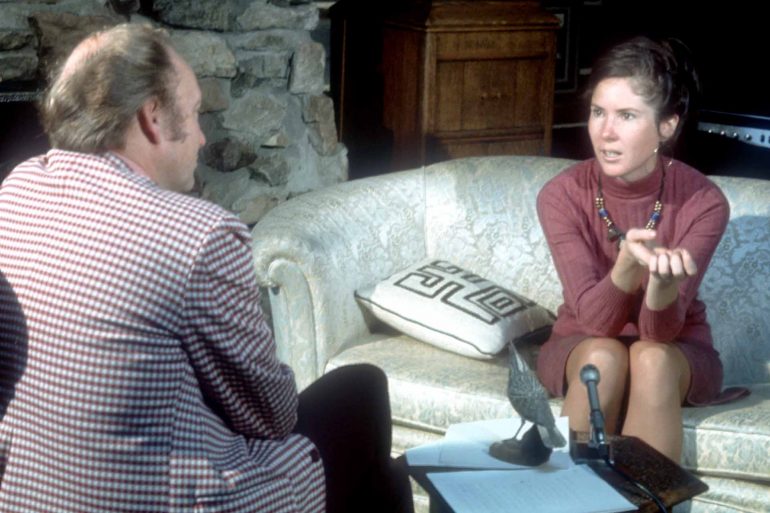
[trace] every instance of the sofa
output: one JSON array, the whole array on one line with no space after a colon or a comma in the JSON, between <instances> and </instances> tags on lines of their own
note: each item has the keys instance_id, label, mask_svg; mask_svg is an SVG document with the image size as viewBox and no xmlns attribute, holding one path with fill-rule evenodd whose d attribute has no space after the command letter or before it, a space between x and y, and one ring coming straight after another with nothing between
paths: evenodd
<instances>
[{"instance_id":1,"label":"sofa","mask_svg":"<svg viewBox=\"0 0 770 513\"><path fill-rule=\"evenodd\" d=\"M477 359L446 351L410 337L381 322L355 298L355 293L427 257L446 260L505 286L554 312L561 301L561 289L536 215L535 202L539 188L573 161L544 157L505 156L456 159L421 168L350 181L293 198L271 210L253 229L253 256L258 279L266 291L280 358L294 368L300 389L331 369L363 361L379 366L388 374L392 407L394 452L399 453L410 447L439 439L452 423L508 417L514 413L506 394L509 355L504 351L491 359ZM677 507L677 511L706 512L770 512L770 180L713 176L731 203L730 222L701 286L700 295L705 300L716 346L723 360L725 385L747 385L752 394L733 403L684 410L684 452L680 463L707 483L710 490ZM552 411L559 414L560 399L551 399Z\"/></svg>"}]
</instances>

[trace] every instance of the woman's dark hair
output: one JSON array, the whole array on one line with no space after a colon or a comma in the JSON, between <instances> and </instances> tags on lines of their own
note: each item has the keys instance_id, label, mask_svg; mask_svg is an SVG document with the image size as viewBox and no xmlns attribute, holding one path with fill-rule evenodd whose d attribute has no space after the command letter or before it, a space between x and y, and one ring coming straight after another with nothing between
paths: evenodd
<instances>
[{"instance_id":1,"label":"woman's dark hair","mask_svg":"<svg viewBox=\"0 0 770 513\"><path fill-rule=\"evenodd\" d=\"M586 90L586 98L590 99L597 85L603 80L609 78L632 78L634 90L656 111L656 123L678 114L679 122L676 131L668 142L673 143L680 133L688 116L694 111L700 91L699 79L694 67L690 50L678 39L666 39L659 41L640 36L614 46L595 62Z\"/></svg>"}]
</instances>

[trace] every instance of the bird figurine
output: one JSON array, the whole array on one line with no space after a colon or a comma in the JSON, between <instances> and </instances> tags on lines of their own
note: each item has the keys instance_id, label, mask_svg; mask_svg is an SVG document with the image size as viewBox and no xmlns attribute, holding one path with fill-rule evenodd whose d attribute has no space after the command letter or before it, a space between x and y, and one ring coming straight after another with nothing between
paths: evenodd
<instances>
[{"instance_id":1,"label":"bird figurine","mask_svg":"<svg viewBox=\"0 0 770 513\"><path fill-rule=\"evenodd\" d=\"M549 405L547 392L531 368L523 359L515 343L509 343L509 377L507 394L513 408L521 419L521 423L515 435L511 438L494 443L490 448L490 454L497 458L512 463L530 466L537 466L548 460L553 449L565 446L567 442L556 426L556 422ZM519 439L519 435L527 420L534 425Z\"/></svg>"}]
</instances>

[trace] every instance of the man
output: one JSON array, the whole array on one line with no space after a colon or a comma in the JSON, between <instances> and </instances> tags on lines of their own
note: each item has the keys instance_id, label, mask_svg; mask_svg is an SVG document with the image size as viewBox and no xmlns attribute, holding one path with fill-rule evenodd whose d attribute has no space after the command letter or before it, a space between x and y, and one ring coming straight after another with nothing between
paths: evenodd
<instances>
[{"instance_id":1,"label":"man","mask_svg":"<svg viewBox=\"0 0 770 513\"><path fill-rule=\"evenodd\" d=\"M53 150L16 167L0 189L0 511L47 512L187 511L270 512L367 511L382 503L384 512L411 509L405 477L390 472L390 423L385 376L377 369L361 365L328 375L297 397L293 373L276 359L273 338L259 307L259 294L251 264L250 237L244 225L221 208L181 193L192 188L198 150L206 142L197 120L201 94L193 71L173 49L163 31L128 23L91 36L76 47L54 79L40 109ZM345 443L357 456L348 458Z\"/></svg>"}]
</instances>

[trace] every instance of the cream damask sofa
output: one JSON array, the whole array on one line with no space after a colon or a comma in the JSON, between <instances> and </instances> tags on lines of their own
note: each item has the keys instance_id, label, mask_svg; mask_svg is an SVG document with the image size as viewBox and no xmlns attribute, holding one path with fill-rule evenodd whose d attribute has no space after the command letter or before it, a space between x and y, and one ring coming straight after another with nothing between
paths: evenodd
<instances>
[{"instance_id":1,"label":"cream damask sofa","mask_svg":"<svg viewBox=\"0 0 770 513\"><path fill-rule=\"evenodd\" d=\"M354 297L354 292L426 257L443 258L518 292L555 311L560 302L560 287L535 212L535 196L544 183L572 162L544 157L485 157L450 161L412 170L347 182L289 200L271 211L253 230L254 256L257 275L268 292L280 357L294 368L301 388L328 370L354 362L370 362L384 369L389 377L396 451L439 438L451 423L511 416L512 409L506 397L507 356L481 361L446 352L387 329L367 314ZM685 441L682 465L698 473L711 489L677 510L698 512L770 512L770 181L715 177L731 203L731 221L700 289L725 367L725 385L749 385L752 395L729 405L685 409ZM559 400L552 400L554 413L560 410Z\"/></svg>"}]
</instances>

